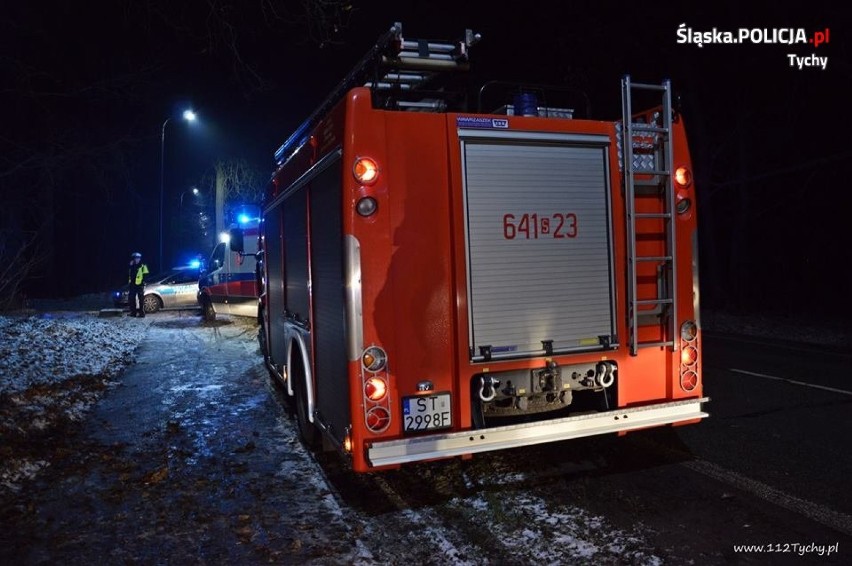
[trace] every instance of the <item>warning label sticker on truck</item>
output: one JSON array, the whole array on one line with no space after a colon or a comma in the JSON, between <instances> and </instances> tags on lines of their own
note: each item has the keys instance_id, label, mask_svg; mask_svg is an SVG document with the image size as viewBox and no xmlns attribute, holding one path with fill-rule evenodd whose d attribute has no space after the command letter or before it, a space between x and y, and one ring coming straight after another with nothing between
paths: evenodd
<instances>
[{"instance_id":1,"label":"warning label sticker on truck","mask_svg":"<svg viewBox=\"0 0 852 566\"><path fill-rule=\"evenodd\" d=\"M459 116L457 119L457 127L462 128L478 128L501 129L507 129L509 126L509 120L505 118L492 118L469 116Z\"/></svg>"}]
</instances>

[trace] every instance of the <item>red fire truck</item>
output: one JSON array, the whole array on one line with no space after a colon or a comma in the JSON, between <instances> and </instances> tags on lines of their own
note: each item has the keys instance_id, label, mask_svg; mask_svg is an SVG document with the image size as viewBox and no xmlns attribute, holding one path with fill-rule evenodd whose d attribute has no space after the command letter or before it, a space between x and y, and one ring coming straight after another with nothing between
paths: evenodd
<instances>
[{"instance_id":1,"label":"red fire truck","mask_svg":"<svg viewBox=\"0 0 852 566\"><path fill-rule=\"evenodd\" d=\"M672 108L670 83L644 84L622 77L622 118L611 122L577 118L571 108L552 104L542 86L505 89L501 103L471 112L441 81L468 69L470 48L480 37L468 30L460 41L408 40L397 22L276 153L277 166L262 210L260 340L266 364L294 402L301 439L310 446L338 450L349 458L354 472L374 471L405 464L588 436L699 422L704 417L697 270L695 190L682 117ZM655 98L650 110L635 112L632 106L642 92Z\"/></svg>"}]
</instances>

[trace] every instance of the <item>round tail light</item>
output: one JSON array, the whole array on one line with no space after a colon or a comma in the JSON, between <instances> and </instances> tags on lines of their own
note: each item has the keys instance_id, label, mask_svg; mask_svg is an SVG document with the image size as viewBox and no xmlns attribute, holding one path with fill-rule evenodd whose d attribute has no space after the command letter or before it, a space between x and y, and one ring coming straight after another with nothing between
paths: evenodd
<instances>
[{"instance_id":1,"label":"round tail light","mask_svg":"<svg viewBox=\"0 0 852 566\"><path fill-rule=\"evenodd\" d=\"M377 179L379 172L377 163L372 159L365 157L361 157L355 160L353 167L353 173L354 177L359 184L370 185L374 183Z\"/></svg>"},{"instance_id":2,"label":"round tail light","mask_svg":"<svg viewBox=\"0 0 852 566\"><path fill-rule=\"evenodd\" d=\"M681 330L681 336L683 340L689 342L696 338L698 329L696 323L693 321L689 320L682 323Z\"/></svg>"},{"instance_id":3,"label":"round tail light","mask_svg":"<svg viewBox=\"0 0 852 566\"><path fill-rule=\"evenodd\" d=\"M381 401L387 394L387 384L384 379L377 377L372 377L367 379L364 386L364 392L367 398L372 401L375 402Z\"/></svg>"},{"instance_id":4,"label":"round tail light","mask_svg":"<svg viewBox=\"0 0 852 566\"><path fill-rule=\"evenodd\" d=\"M366 425L369 430L373 432L380 432L384 430L389 426L390 420L390 415L387 409L383 407L374 407L367 412L366 417Z\"/></svg>"},{"instance_id":5,"label":"round tail light","mask_svg":"<svg viewBox=\"0 0 852 566\"><path fill-rule=\"evenodd\" d=\"M383 349L377 346L371 346L362 353L362 364L365 369L371 372L377 372L382 370L386 367L387 361L387 355Z\"/></svg>"},{"instance_id":6,"label":"round tail light","mask_svg":"<svg viewBox=\"0 0 852 566\"><path fill-rule=\"evenodd\" d=\"M691 182L691 172L687 167L681 166L676 169L674 177L677 184L683 187L688 186Z\"/></svg>"}]
</instances>

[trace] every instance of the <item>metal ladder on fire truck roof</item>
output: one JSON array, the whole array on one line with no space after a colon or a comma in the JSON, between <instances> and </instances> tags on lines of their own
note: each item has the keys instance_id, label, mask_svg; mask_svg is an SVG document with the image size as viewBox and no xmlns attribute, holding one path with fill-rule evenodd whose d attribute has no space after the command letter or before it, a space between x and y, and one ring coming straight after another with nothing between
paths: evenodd
<instances>
[{"instance_id":1,"label":"metal ladder on fire truck roof","mask_svg":"<svg viewBox=\"0 0 852 566\"><path fill-rule=\"evenodd\" d=\"M480 35L467 28L462 39L455 42L440 42L425 40L407 40L403 38L401 22L395 22L317 108L275 152L276 163L281 164L305 141L310 132L348 91L357 86L370 87L376 99L376 93L383 93L385 106L393 104L393 109L437 111L443 110L440 101L425 94L420 100L411 100L424 91L422 87L442 71L465 71L469 69L469 48L482 39Z\"/></svg>"},{"instance_id":2,"label":"metal ladder on fire truck roof","mask_svg":"<svg viewBox=\"0 0 852 566\"><path fill-rule=\"evenodd\" d=\"M465 71L469 69L468 51L471 46L480 40L481 36L467 29L462 40L456 42L423 40L407 40L402 37L402 24L397 21L391 29L393 50L383 52L381 59L374 66L374 77L362 85L371 88L374 94L380 91L391 96L393 108L403 110L443 111L445 107L439 99L425 97L421 100L407 100L398 95L417 91L432 80L437 74L449 71Z\"/></svg>"},{"instance_id":3,"label":"metal ladder on fire truck roof","mask_svg":"<svg viewBox=\"0 0 852 566\"><path fill-rule=\"evenodd\" d=\"M673 351L677 351L676 328L676 284L675 200L673 181L673 156L671 140L672 118L670 81L666 80L660 85L631 82L630 75L622 77L622 100L623 120L621 126L622 163L627 219L627 246L628 274L627 283L629 347L631 355L637 355L640 348L651 347L671 347ZM637 255L637 222L660 219L664 227L662 255ZM662 99L661 112L654 115L656 119L641 123L634 122L632 104L633 90L660 92ZM638 298L638 264L644 262L658 264L657 298ZM640 342L639 337L639 324L640 310L644 307L660 318L663 333L662 340ZM636 212L637 195L658 199L660 212Z\"/></svg>"}]
</instances>

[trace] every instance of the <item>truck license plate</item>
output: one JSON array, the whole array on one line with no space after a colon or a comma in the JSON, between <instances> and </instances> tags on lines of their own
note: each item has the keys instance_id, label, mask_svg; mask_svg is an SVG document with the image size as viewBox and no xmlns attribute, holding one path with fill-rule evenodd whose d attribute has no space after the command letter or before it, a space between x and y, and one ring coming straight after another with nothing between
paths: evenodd
<instances>
[{"instance_id":1,"label":"truck license plate","mask_svg":"<svg viewBox=\"0 0 852 566\"><path fill-rule=\"evenodd\" d=\"M439 393L431 395L403 397L404 432L409 432L448 428L452 426L451 419L451 393Z\"/></svg>"}]
</instances>

